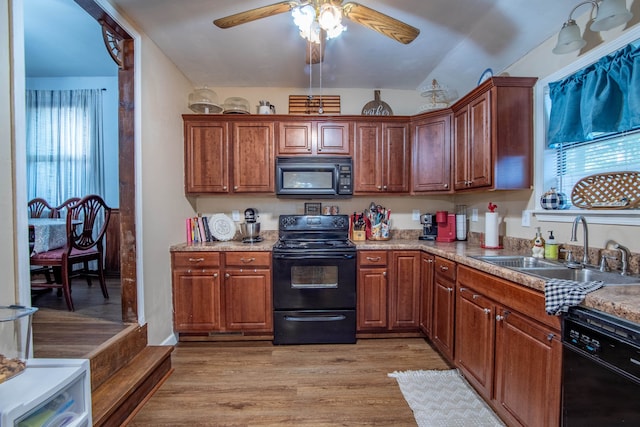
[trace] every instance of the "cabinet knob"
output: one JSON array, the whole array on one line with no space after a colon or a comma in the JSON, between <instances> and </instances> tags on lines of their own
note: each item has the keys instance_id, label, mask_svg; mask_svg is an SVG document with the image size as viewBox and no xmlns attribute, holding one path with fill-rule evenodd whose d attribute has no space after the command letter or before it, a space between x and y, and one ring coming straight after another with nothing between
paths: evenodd
<instances>
[{"instance_id":1,"label":"cabinet knob","mask_svg":"<svg viewBox=\"0 0 640 427\"><path fill-rule=\"evenodd\" d=\"M448 271L449 268L446 266L440 266L440 270L444 272Z\"/></svg>"},{"instance_id":2,"label":"cabinet knob","mask_svg":"<svg viewBox=\"0 0 640 427\"><path fill-rule=\"evenodd\" d=\"M462 288L459 289L461 293L467 290L467 288L460 287Z\"/></svg>"},{"instance_id":3,"label":"cabinet knob","mask_svg":"<svg viewBox=\"0 0 640 427\"><path fill-rule=\"evenodd\" d=\"M321 152L322 150L321 146L320 148L319 146L318 151Z\"/></svg>"},{"instance_id":4,"label":"cabinet knob","mask_svg":"<svg viewBox=\"0 0 640 427\"><path fill-rule=\"evenodd\" d=\"M492 311L488 308L484 308L483 310L485 314L489 315L491 312Z\"/></svg>"},{"instance_id":5,"label":"cabinet knob","mask_svg":"<svg viewBox=\"0 0 640 427\"><path fill-rule=\"evenodd\" d=\"M238 186L235 186L233 187L235 191L236 190L238 189Z\"/></svg>"},{"instance_id":6,"label":"cabinet knob","mask_svg":"<svg viewBox=\"0 0 640 427\"><path fill-rule=\"evenodd\" d=\"M229 273L225 273L225 276L223 277L228 278L230 277L230 274Z\"/></svg>"},{"instance_id":7,"label":"cabinet knob","mask_svg":"<svg viewBox=\"0 0 640 427\"><path fill-rule=\"evenodd\" d=\"M547 336L547 340L550 341L552 341L555 335L554 333L549 333Z\"/></svg>"},{"instance_id":8,"label":"cabinet knob","mask_svg":"<svg viewBox=\"0 0 640 427\"><path fill-rule=\"evenodd\" d=\"M381 190L383 188L381 186L377 186L378 190Z\"/></svg>"},{"instance_id":9,"label":"cabinet knob","mask_svg":"<svg viewBox=\"0 0 640 427\"><path fill-rule=\"evenodd\" d=\"M213 278L218 278L218 273L214 273L213 276Z\"/></svg>"},{"instance_id":10,"label":"cabinet knob","mask_svg":"<svg viewBox=\"0 0 640 427\"><path fill-rule=\"evenodd\" d=\"M227 186L223 186L223 190L227 190Z\"/></svg>"},{"instance_id":11,"label":"cabinet knob","mask_svg":"<svg viewBox=\"0 0 640 427\"><path fill-rule=\"evenodd\" d=\"M382 273L383 277L386 277L387 276L387 272L386 271Z\"/></svg>"},{"instance_id":12,"label":"cabinet knob","mask_svg":"<svg viewBox=\"0 0 640 427\"><path fill-rule=\"evenodd\" d=\"M444 188L449 188L449 185L448 184L444 184Z\"/></svg>"},{"instance_id":13,"label":"cabinet knob","mask_svg":"<svg viewBox=\"0 0 640 427\"><path fill-rule=\"evenodd\" d=\"M387 190L387 186L385 184L383 187L384 190Z\"/></svg>"},{"instance_id":14,"label":"cabinet knob","mask_svg":"<svg viewBox=\"0 0 640 427\"><path fill-rule=\"evenodd\" d=\"M452 291L453 293L453 288L449 287L445 289L447 290L447 291L451 293Z\"/></svg>"},{"instance_id":15,"label":"cabinet knob","mask_svg":"<svg viewBox=\"0 0 640 427\"><path fill-rule=\"evenodd\" d=\"M504 320L505 317L501 315L496 315L496 321L500 321Z\"/></svg>"}]
</instances>

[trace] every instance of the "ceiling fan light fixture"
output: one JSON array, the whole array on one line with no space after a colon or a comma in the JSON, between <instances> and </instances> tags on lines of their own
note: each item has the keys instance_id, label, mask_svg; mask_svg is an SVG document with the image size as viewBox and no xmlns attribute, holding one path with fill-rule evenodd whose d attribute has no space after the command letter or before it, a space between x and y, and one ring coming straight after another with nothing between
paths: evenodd
<instances>
[{"instance_id":1,"label":"ceiling fan light fixture","mask_svg":"<svg viewBox=\"0 0 640 427\"><path fill-rule=\"evenodd\" d=\"M342 11L340 7L330 3L325 3L316 9L314 1L301 6L295 7L291 10L295 25L299 28L301 37L311 42L316 43L320 43L320 30L325 30L327 39L335 38L340 35L346 28L342 23Z\"/></svg>"}]
</instances>

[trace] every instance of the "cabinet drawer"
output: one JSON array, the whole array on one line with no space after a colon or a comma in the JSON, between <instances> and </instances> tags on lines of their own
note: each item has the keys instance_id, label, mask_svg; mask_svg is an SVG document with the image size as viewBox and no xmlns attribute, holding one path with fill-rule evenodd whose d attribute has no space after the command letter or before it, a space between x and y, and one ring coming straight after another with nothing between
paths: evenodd
<instances>
[{"instance_id":1,"label":"cabinet drawer","mask_svg":"<svg viewBox=\"0 0 640 427\"><path fill-rule=\"evenodd\" d=\"M189 251L187 252L172 252L173 268L198 268L202 269L207 268L216 268L220 266L220 252L214 252Z\"/></svg>"},{"instance_id":2,"label":"cabinet drawer","mask_svg":"<svg viewBox=\"0 0 640 427\"><path fill-rule=\"evenodd\" d=\"M387 251L358 251L358 261L360 266L387 266Z\"/></svg>"},{"instance_id":3,"label":"cabinet drawer","mask_svg":"<svg viewBox=\"0 0 640 427\"><path fill-rule=\"evenodd\" d=\"M254 267L258 266L271 267L271 252L225 252L225 258L226 266L245 267Z\"/></svg>"},{"instance_id":4,"label":"cabinet drawer","mask_svg":"<svg viewBox=\"0 0 640 427\"><path fill-rule=\"evenodd\" d=\"M435 262L435 274L450 281L455 282L456 278L456 263L436 256Z\"/></svg>"}]
</instances>

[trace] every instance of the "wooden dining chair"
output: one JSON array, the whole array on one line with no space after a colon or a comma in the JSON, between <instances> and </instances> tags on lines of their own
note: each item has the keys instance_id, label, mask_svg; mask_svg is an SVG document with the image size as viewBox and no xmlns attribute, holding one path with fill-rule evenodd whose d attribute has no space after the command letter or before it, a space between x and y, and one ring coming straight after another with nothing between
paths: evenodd
<instances>
[{"instance_id":1,"label":"wooden dining chair","mask_svg":"<svg viewBox=\"0 0 640 427\"><path fill-rule=\"evenodd\" d=\"M66 212L69 207L71 205L76 203L81 200L79 197L71 197L58 206L54 208L56 212L56 217L60 218L61 217L66 217ZM73 218L76 219L78 218Z\"/></svg>"},{"instance_id":2,"label":"wooden dining chair","mask_svg":"<svg viewBox=\"0 0 640 427\"><path fill-rule=\"evenodd\" d=\"M28 202L28 210L29 218L39 218L44 217L53 218L57 217L56 208L51 206L45 199L41 198L34 198Z\"/></svg>"},{"instance_id":3,"label":"wooden dining chair","mask_svg":"<svg viewBox=\"0 0 640 427\"><path fill-rule=\"evenodd\" d=\"M31 265L60 267L60 278L54 284L33 282L31 287L36 289L49 288L56 288L61 289L69 310L74 312L74 307L71 295L71 278L79 276L89 277L96 276L99 280L104 298L109 299L104 273L104 257L103 242L111 213L111 209L99 195L88 195L67 207L66 218L67 242L64 247L41 253L34 254L31 258ZM97 270L90 271L87 264L91 261L97 261ZM82 264L81 268L74 270L76 264Z\"/></svg>"}]
</instances>

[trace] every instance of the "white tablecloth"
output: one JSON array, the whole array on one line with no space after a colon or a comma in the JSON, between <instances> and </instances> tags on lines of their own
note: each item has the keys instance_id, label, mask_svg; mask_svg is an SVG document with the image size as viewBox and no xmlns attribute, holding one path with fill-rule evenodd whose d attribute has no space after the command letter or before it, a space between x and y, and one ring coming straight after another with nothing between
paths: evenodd
<instances>
[{"instance_id":1,"label":"white tablecloth","mask_svg":"<svg viewBox=\"0 0 640 427\"><path fill-rule=\"evenodd\" d=\"M33 228L33 247L32 254L45 252L54 249L62 247L65 245L67 239L66 228L66 218L29 218L29 226Z\"/></svg>"}]
</instances>

